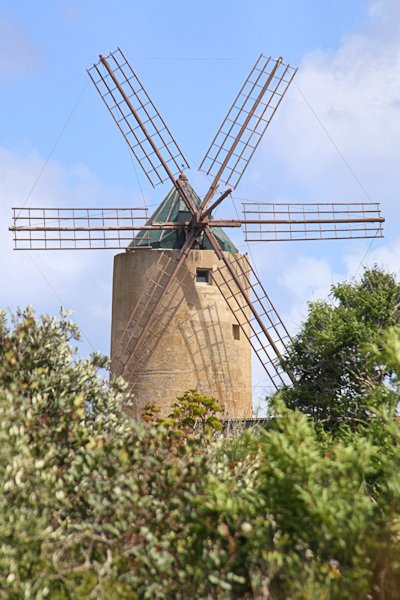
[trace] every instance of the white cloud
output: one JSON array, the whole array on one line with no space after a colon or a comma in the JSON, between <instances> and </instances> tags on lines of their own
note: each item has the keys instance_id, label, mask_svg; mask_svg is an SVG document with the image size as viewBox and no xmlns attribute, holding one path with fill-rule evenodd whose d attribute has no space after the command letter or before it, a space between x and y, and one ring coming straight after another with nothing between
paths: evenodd
<instances>
[{"instance_id":1,"label":"white cloud","mask_svg":"<svg viewBox=\"0 0 400 600\"><path fill-rule=\"evenodd\" d=\"M334 271L331 264L326 260L308 256L302 256L286 269L279 279L279 282L285 287L289 294L291 299L289 312L285 313L284 320L293 335L307 316L307 302L327 297L332 285L342 277Z\"/></svg>"},{"instance_id":2,"label":"white cloud","mask_svg":"<svg viewBox=\"0 0 400 600\"><path fill-rule=\"evenodd\" d=\"M327 298L332 285L341 281L360 278L365 268L369 268L375 265L389 272L400 275L400 239L394 239L386 245L382 244L375 248L369 248L370 244L366 242L355 246L341 257L339 269L335 269L331 260L305 256L301 256L288 267L280 278L280 282L288 291L291 297L291 309L285 316L285 321L291 325L291 329L295 331L307 315L307 303L314 300Z\"/></svg>"},{"instance_id":3,"label":"white cloud","mask_svg":"<svg viewBox=\"0 0 400 600\"><path fill-rule=\"evenodd\" d=\"M347 276L350 276L358 270L358 273L362 272L360 268L360 261L363 261L363 266L368 267L375 265L397 275L400 275L400 238L396 238L387 244L383 244L375 248L370 249L365 258L363 258L365 254L360 252L353 254L345 255L343 261L347 270Z\"/></svg>"}]
</instances>

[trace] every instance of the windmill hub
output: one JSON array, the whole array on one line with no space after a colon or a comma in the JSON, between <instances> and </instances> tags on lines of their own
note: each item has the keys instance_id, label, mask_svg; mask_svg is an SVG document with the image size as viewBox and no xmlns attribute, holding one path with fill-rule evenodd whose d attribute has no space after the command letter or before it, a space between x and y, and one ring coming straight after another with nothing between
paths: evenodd
<instances>
[{"instance_id":1,"label":"windmill hub","mask_svg":"<svg viewBox=\"0 0 400 600\"><path fill-rule=\"evenodd\" d=\"M205 226L208 224L209 220L209 216L208 214L204 214L203 211L199 210L195 212L194 218L194 222L197 228L204 230Z\"/></svg>"}]
</instances>

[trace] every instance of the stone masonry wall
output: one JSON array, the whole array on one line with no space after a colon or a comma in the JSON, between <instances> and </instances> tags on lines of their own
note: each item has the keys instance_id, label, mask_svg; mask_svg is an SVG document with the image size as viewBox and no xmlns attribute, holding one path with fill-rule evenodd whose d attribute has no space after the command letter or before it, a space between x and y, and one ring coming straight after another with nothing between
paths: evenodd
<instances>
[{"instance_id":1,"label":"stone masonry wall","mask_svg":"<svg viewBox=\"0 0 400 600\"><path fill-rule=\"evenodd\" d=\"M251 353L249 344L243 332L234 331L235 318L215 283L195 283L196 269L211 270L219 262L213 250L191 250L186 265L192 276L190 286L184 293L184 297L151 355L134 377L135 405L132 416L139 418L146 404L154 403L160 407L162 415L167 415L177 396L193 387L214 397L223 404L227 418L242 418L252 416ZM116 353L119 339L161 252L177 258L177 251L169 250L144 249L116 255L114 263L111 354L112 360ZM232 255L227 253L227 257L231 260L244 255Z\"/></svg>"}]
</instances>

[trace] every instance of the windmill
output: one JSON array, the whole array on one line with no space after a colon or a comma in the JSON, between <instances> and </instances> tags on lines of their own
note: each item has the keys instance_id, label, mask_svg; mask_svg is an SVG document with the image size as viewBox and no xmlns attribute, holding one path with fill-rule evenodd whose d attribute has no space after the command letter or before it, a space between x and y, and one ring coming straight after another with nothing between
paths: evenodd
<instances>
[{"instance_id":1,"label":"windmill","mask_svg":"<svg viewBox=\"0 0 400 600\"><path fill-rule=\"evenodd\" d=\"M243 228L246 242L348 239L382 237L382 218L379 203L298 203L244 202L242 219L214 219L213 213L237 186L296 73L296 69L285 62L260 55L234 101L205 155L199 169L209 177L210 187L202 200L191 186L185 173L189 165L169 130L120 48L88 69L89 75L146 176L153 186L169 181L173 187L150 219L145 208L14 208L12 232L16 249L32 250L123 249L114 259L111 372L126 378L135 393L137 417L146 403L156 401L165 413L178 394L191 387L197 387L222 400L230 417L251 417L251 349L257 355L273 388L289 383L293 376L282 369L280 359L286 350L290 336L246 254L240 253L225 233L224 228Z\"/></svg>"}]
</instances>

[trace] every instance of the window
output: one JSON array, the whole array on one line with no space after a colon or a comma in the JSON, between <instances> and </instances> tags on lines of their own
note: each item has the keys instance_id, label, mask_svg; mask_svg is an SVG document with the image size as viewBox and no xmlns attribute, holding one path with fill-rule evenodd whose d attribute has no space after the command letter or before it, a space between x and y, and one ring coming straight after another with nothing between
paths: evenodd
<instances>
[{"instance_id":1,"label":"window","mask_svg":"<svg viewBox=\"0 0 400 600\"><path fill-rule=\"evenodd\" d=\"M197 269L196 272L196 282L198 283L211 284L211 274L209 270L201 269Z\"/></svg>"},{"instance_id":2,"label":"window","mask_svg":"<svg viewBox=\"0 0 400 600\"><path fill-rule=\"evenodd\" d=\"M236 340L240 340L240 327L238 324L234 324L232 325L233 339Z\"/></svg>"}]
</instances>

